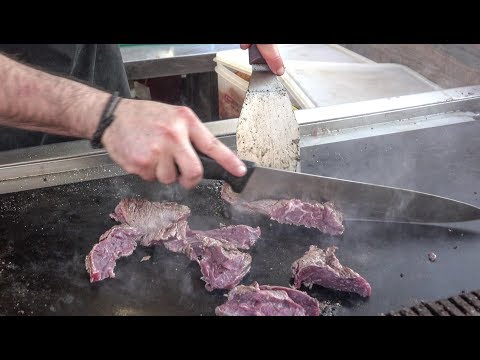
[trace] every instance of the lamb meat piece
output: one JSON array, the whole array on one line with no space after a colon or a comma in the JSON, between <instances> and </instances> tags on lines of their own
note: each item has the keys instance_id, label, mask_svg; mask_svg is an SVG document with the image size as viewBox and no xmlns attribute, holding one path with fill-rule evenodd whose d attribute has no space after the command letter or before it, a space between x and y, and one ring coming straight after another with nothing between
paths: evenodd
<instances>
[{"instance_id":1,"label":"lamb meat piece","mask_svg":"<svg viewBox=\"0 0 480 360\"><path fill-rule=\"evenodd\" d=\"M259 286L257 282L253 282L250 286L240 285L236 287L229 292L227 302L214 309L217 316L319 316L321 306L319 302L305 293L294 289L278 286L271 286L265 285Z\"/></svg>"},{"instance_id":2,"label":"lamb meat piece","mask_svg":"<svg viewBox=\"0 0 480 360\"><path fill-rule=\"evenodd\" d=\"M325 306L324 304L320 304L317 299L310 296L306 293L292 288L287 287L277 286L261 285L260 288L262 290L279 290L287 292L288 296L296 303L302 306L305 310L305 314L308 316L319 316L321 311Z\"/></svg>"},{"instance_id":3,"label":"lamb meat piece","mask_svg":"<svg viewBox=\"0 0 480 360\"><path fill-rule=\"evenodd\" d=\"M197 230L191 230L189 229L188 233L192 235L198 234L206 236L212 238L226 241L235 246L236 248L248 250L255 244L256 240L260 237L261 231L259 227L253 228L249 226L245 225L231 225L215 229L203 231Z\"/></svg>"},{"instance_id":4,"label":"lamb meat piece","mask_svg":"<svg viewBox=\"0 0 480 360\"><path fill-rule=\"evenodd\" d=\"M240 285L228 294L228 300L225 304L218 306L215 310L216 315L221 316L305 316L305 309L300 305L296 303L289 297L287 293L283 291L265 290L260 290L257 284L250 286Z\"/></svg>"},{"instance_id":5,"label":"lamb meat piece","mask_svg":"<svg viewBox=\"0 0 480 360\"><path fill-rule=\"evenodd\" d=\"M187 228L186 238L174 239L164 242L165 247L172 252L185 253L185 252L190 240L194 239L196 235L201 235L228 243L239 249L247 250L255 244L256 240L260 237L261 231L259 227L253 228L246 225L232 225L210 230L194 230Z\"/></svg>"},{"instance_id":6,"label":"lamb meat piece","mask_svg":"<svg viewBox=\"0 0 480 360\"><path fill-rule=\"evenodd\" d=\"M342 214L337 210L332 202L321 203L312 201L306 202L296 199L273 200L271 199L260 200L249 202L242 201L229 185L225 183L222 188L221 195L223 199L239 210L249 212L263 214L278 222L283 224L302 225L308 228L316 228L325 233L333 235L338 235L342 234L344 230Z\"/></svg>"},{"instance_id":7,"label":"lamb meat piece","mask_svg":"<svg viewBox=\"0 0 480 360\"><path fill-rule=\"evenodd\" d=\"M201 234L192 234L183 239L175 239L164 242L164 246L169 250L174 252L186 254L192 261L196 261L200 266L202 274L202 278L206 283L205 287L209 291L216 289L230 289L237 285L249 271L252 259L250 255L240 251L232 244L224 240L211 238Z\"/></svg>"},{"instance_id":8,"label":"lamb meat piece","mask_svg":"<svg viewBox=\"0 0 480 360\"><path fill-rule=\"evenodd\" d=\"M187 219L190 214L190 209L186 206L171 202L152 202L141 199L122 199L115 209L114 213L110 215L115 220L136 228L144 234L139 242L145 246L151 246L172 238L182 239L186 236L187 226Z\"/></svg>"},{"instance_id":9,"label":"lamb meat piece","mask_svg":"<svg viewBox=\"0 0 480 360\"><path fill-rule=\"evenodd\" d=\"M306 253L292 264L292 270L294 278L294 285L297 289L301 287L302 283L310 289L314 283L330 289L356 293L364 297L369 297L371 294L371 286L363 277L348 267L341 265L339 261L334 254L338 247L332 246L324 250L312 245Z\"/></svg>"},{"instance_id":10,"label":"lamb meat piece","mask_svg":"<svg viewBox=\"0 0 480 360\"><path fill-rule=\"evenodd\" d=\"M165 241L163 243L165 247L166 248L170 251L178 253L185 253L188 246L189 242L192 238L187 236L186 238L176 239L176 238L171 240Z\"/></svg>"},{"instance_id":11,"label":"lamb meat piece","mask_svg":"<svg viewBox=\"0 0 480 360\"><path fill-rule=\"evenodd\" d=\"M95 245L86 257L85 262L86 268L90 275L90 282L99 281L109 277L113 278L115 277L114 268L116 264L116 260L122 257L131 255L137 246L137 240L143 235L135 228L124 225L116 225L100 236L99 243Z\"/></svg>"},{"instance_id":12,"label":"lamb meat piece","mask_svg":"<svg viewBox=\"0 0 480 360\"><path fill-rule=\"evenodd\" d=\"M224 241L215 239L200 235L195 235L195 237L188 239L188 244L185 248L184 252L190 259L197 262L200 266L202 274L202 280L206 282L205 288L209 291L216 289L231 289L240 283L244 276L250 271L252 258L249 254L240 251L234 246Z\"/></svg>"},{"instance_id":13,"label":"lamb meat piece","mask_svg":"<svg viewBox=\"0 0 480 360\"><path fill-rule=\"evenodd\" d=\"M115 220L133 226L140 233L139 242L146 247L162 243L168 250L185 254L200 265L201 271L208 291L215 289L230 289L237 285L250 270L251 262L251 256L238 250L236 246L247 249L253 245L260 234L260 228L255 229L244 225L240 225L205 231L195 231L188 228L187 218L190 214L190 209L185 206L170 202L154 202L138 199L122 199L111 216Z\"/></svg>"}]
</instances>

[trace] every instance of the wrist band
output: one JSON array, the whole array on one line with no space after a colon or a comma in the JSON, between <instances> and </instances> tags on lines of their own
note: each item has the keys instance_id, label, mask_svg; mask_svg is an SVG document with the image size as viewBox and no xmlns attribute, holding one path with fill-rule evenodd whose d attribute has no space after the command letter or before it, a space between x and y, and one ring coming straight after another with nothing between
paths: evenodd
<instances>
[{"instance_id":1,"label":"wrist band","mask_svg":"<svg viewBox=\"0 0 480 360\"><path fill-rule=\"evenodd\" d=\"M90 143L93 148L102 148L103 146L101 142L102 137L105 130L110 126L113 121L115 117L113 113L121 99L118 95L117 91L113 93L108 102L103 113L97 128L92 138Z\"/></svg>"}]
</instances>

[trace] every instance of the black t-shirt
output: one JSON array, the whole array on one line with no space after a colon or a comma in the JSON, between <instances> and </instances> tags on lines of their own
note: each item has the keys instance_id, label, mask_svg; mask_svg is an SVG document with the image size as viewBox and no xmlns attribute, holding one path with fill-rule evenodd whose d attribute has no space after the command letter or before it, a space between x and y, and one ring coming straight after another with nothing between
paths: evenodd
<instances>
[{"instance_id":1,"label":"black t-shirt","mask_svg":"<svg viewBox=\"0 0 480 360\"><path fill-rule=\"evenodd\" d=\"M128 82L119 47L115 44L0 44L0 51L14 59L26 64L56 75L70 77L112 93L117 90L122 97L130 97ZM0 126L0 151L72 140L72 138L4 127Z\"/></svg>"}]
</instances>

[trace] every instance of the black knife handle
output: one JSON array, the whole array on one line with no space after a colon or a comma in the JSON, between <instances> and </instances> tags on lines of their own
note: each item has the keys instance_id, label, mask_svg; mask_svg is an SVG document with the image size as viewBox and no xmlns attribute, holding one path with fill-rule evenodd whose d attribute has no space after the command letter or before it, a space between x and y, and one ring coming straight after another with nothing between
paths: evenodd
<instances>
[{"instance_id":1,"label":"black knife handle","mask_svg":"<svg viewBox=\"0 0 480 360\"><path fill-rule=\"evenodd\" d=\"M247 169L247 173L242 177L237 177L231 174L227 171L214 160L208 157L203 154L198 154L204 169L204 173L203 178L206 179L222 180L230 184L233 190L238 193L242 192L256 167L255 163L250 161L242 160L245 165Z\"/></svg>"},{"instance_id":2,"label":"black knife handle","mask_svg":"<svg viewBox=\"0 0 480 360\"><path fill-rule=\"evenodd\" d=\"M249 61L250 65L257 64L267 64L266 60L264 58L258 49L257 45L256 44L252 44L249 49Z\"/></svg>"},{"instance_id":3,"label":"black knife handle","mask_svg":"<svg viewBox=\"0 0 480 360\"><path fill-rule=\"evenodd\" d=\"M243 160L242 161L245 165L247 169L247 173L242 177L237 177L231 174L227 171L220 165L216 161L202 153L196 150L198 156L202 164L203 168L203 179L222 180L230 184L233 190L238 193L242 192L249 180L255 169L256 165L254 162ZM177 165L175 164L178 174L180 174L180 171Z\"/></svg>"}]
</instances>

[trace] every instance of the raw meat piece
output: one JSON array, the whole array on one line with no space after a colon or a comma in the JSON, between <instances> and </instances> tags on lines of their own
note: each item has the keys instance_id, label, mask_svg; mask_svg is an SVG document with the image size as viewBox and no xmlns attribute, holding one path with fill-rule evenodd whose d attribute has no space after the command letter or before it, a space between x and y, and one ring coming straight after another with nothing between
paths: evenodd
<instances>
[{"instance_id":1,"label":"raw meat piece","mask_svg":"<svg viewBox=\"0 0 480 360\"><path fill-rule=\"evenodd\" d=\"M229 243L235 247L241 249L248 249L253 246L258 238L260 237L261 231L259 227L253 228L246 225L233 225L229 226L223 227L217 229L207 230L194 230L187 228L186 234L186 238L168 240L164 242L165 247L169 250L173 252L181 253L185 251L190 239L195 237L195 235L202 235Z\"/></svg>"},{"instance_id":2,"label":"raw meat piece","mask_svg":"<svg viewBox=\"0 0 480 360\"><path fill-rule=\"evenodd\" d=\"M150 202L146 200L134 199L122 199L111 216L112 218L125 224L117 228L128 228L135 232L133 243L128 243L133 247L130 252L121 253L113 256L103 250L104 245L97 244L90 254L95 254L95 262L87 260L87 270L93 269L95 281L101 280L109 276L114 277L113 268L118 257L130 255L136 247L136 240L146 247L162 243L171 251L183 253L199 264L207 290L220 289L230 289L237 285L250 270L251 262L251 256L238 250L237 247L247 249L252 246L260 235L260 229L242 225L238 225L204 231L192 230L188 228L187 219L190 214L190 209L185 206L169 202ZM109 248L123 247L124 238L113 237L109 241ZM95 268L97 263L102 265L107 264L107 269L102 273Z\"/></svg>"},{"instance_id":3,"label":"raw meat piece","mask_svg":"<svg viewBox=\"0 0 480 360\"><path fill-rule=\"evenodd\" d=\"M229 292L227 302L217 307L215 310L216 315L221 316L318 316L320 313L320 307L325 307L315 299L303 292L294 289L278 286L271 286L265 285L259 286L257 282L253 282L250 286L239 285Z\"/></svg>"},{"instance_id":4,"label":"raw meat piece","mask_svg":"<svg viewBox=\"0 0 480 360\"><path fill-rule=\"evenodd\" d=\"M117 260L121 257L131 255L137 246L137 241L142 235L137 229L124 225L116 225L100 236L99 243L95 245L86 257L85 262L86 268L90 275L90 282L99 281L109 277L115 278L114 269Z\"/></svg>"},{"instance_id":5,"label":"raw meat piece","mask_svg":"<svg viewBox=\"0 0 480 360\"><path fill-rule=\"evenodd\" d=\"M259 227L253 228L249 226L245 225L230 225L232 226L221 227L221 228L203 231L197 230L192 230L186 231L190 234L197 234L206 236L212 238L226 241L233 245L237 248L247 250L252 247L260 236L261 232Z\"/></svg>"},{"instance_id":6,"label":"raw meat piece","mask_svg":"<svg viewBox=\"0 0 480 360\"><path fill-rule=\"evenodd\" d=\"M229 185L225 183L222 188L221 195L223 199L241 211L261 213L280 223L295 225L302 225L308 228L316 228L325 233L333 235L338 235L342 234L344 230L342 213L335 209L334 204L330 202L322 203L312 201L306 202L296 199L273 200L271 199L260 200L249 202L245 202L239 199L237 193L235 193Z\"/></svg>"},{"instance_id":7,"label":"raw meat piece","mask_svg":"<svg viewBox=\"0 0 480 360\"><path fill-rule=\"evenodd\" d=\"M122 199L115 209L114 213L110 215L115 220L129 225L136 228L144 234L139 242L145 246L150 246L169 239L175 238L180 239L186 237L187 223L187 219L190 214L190 209L186 206L171 202L152 202L141 199Z\"/></svg>"},{"instance_id":8,"label":"raw meat piece","mask_svg":"<svg viewBox=\"0 0 480 360\"><path fill-rule=\"evenodd\" d=\"M200 266L203 275L202 279L206 282L205 288L209 291L216 289L230 289L238 285L243 278L250 270L252 258L249 254L241 252L235 247L227 242L200 235L197 235L193 238L189 238L184 253L192 260L197 262Z\"/></svg>"},{"instance_id":9,"label":"raw meat piece","mask_svg":"<svg viewBox=\"0 0 480 360\"><path fill-rule=\"evenodd\" d=\"M318 300L310 296L306 293L292 288L287 287L277 286L261 285L260 288L262 290L281 290L285 291L292 300L303 307L307 316L318 316L320 313L319 303ZM322 305L323 310L324 305Z\"/></svg>"},{"instance_id":10,"label":"raw meat piece","mask_svg":"<svg viewBox=\"0 0 480 360\"><path fill-rule=\"evenodd\" d=\"M302 283L307 287L311 288L313 284L317 284L327 288L343 291L357 293L365 298L371 296L371 286L363 277L348 267L341 265L339 261L334 254L337 247L334 246L328 247L325 251L312 245L306 253L292 264L292 270L294 278L294 284L297 289L301 287Z\"/></svg>"},{"instance_id":11,"label":"raw meat piece","mask_svg":"<svg viewBox=\"0 0 480 360\"><path fill-rule=\"evenodd\" d=\"M260 228L254 229L245 225L237 225L223 228L204 231L187 230L187 237L180 239L175 239L164 242L164 246L170 251L185 254L192 260L197 262L200 266L201 271L203 275L202 279L206 282L205 288L209 291L216 289L230 289L237 285L250 270L251 262L251 256L238 250L237 245L247 248L254 244L260 233Z\"/></svg>"},{"instance_id":12,"label":"raw meat piece","mask_svg":"<svg viewBox=\"0 0 480 360\"><path fill-rule=\"evenodd\" d=\"M178 253L185 253L187 247L189 243L189 237L185 237L187 238L178 239L174 239L166 241L163 242L164 246L170 251Z\"/></svg>"}]
</instances>

